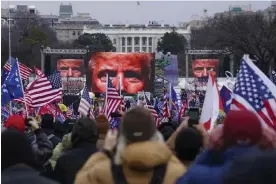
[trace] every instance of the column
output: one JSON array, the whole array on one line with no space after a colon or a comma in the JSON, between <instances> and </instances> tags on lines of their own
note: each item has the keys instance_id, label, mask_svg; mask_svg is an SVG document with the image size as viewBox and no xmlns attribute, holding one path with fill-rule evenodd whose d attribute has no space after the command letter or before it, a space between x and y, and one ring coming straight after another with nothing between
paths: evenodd
<instances>
[{"instance_id":1,"label":"column","mask_svg":"<svg viewBox=\"0 0 276 184\"><path fill-rule=\"evenodd\" d=\"M140 50L141 53L142 51L142 37L140 35L139 39L140 37L139 41L140 47L139 51Z\"/></svg>"},{"instance_id":2,"label":"column","mask_svg":"<svg viewBox=\"0 0 276 184\"><path fill-rule=\"evenodd\" d=\"M152 37L152 52L156 52L156 37Z\"/></svg>"},{"instance_id":3,"label":"column","mask_svg":"<svg viewBox=\"0 0 276 184\"><path fill-rule=\"evenodd\" d=\"M149 52L149 37L147 37L146 47L146 51Z\"/></svg>"},{"instance_id":4,"label":"column","mask_svg":"<svg viewBox=\"0 0 276 184\"><path fill-rule=\"evenodd\" d=\"M127 49L128 37L125 37L125 52L127 52Z\"/></svg>"},{"instance_id":5,"label":"column","mask_svg":"<svg viewBox=\"0 0 276 184\"><path fill-rule=\"evenodd\" d=\"M121 52L122 51L121 46L121 37L117 37L117 41L116 44L117 42L117 47L116 52Z\"/></svg>"},{"instance_id":6,"label":"column","mask_svg":"<svg viewBox=\"0 0 276 184\"><path fill-rule=\"evenodd\" d=\"M134 47L135 37L132 37L132 52L134 52Z\"/></svg>"}]
</instances>

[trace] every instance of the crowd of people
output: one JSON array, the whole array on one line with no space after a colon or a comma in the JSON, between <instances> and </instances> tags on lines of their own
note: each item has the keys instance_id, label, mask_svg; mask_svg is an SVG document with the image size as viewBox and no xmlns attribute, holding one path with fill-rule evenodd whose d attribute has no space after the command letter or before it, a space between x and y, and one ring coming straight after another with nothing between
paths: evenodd
<instances>
[{"instance_id":1,"label":"crowd of people","mask_svg":"<svg viewBox=\"0 0 276 184\"><path fill-rule=\"evenodd\" d=\"M230 111L227 115L222 124L207 132L202 124L189 124L189 117L184 117L178 122L170 119L157 127L152 113L146 108L137 106L131 108L122 115L117 129L110 129L110 123L105 115L101 114L93 119L82 117L76 120L68 119L63 123L56 121L51 114L45 114L41 116L41 121L31 118L24 119L19 115L11 115L3 124L1 137L2 149L2 170L1 183L6 184L31 183L52 184L56 183L65 184L120 184L124 183L137 184L145 183L158 184L243 184L247 183L256 184L276 184L276 132L268 127L264 127L256 115L248 111Z\"/></svg>"}]
</instances>

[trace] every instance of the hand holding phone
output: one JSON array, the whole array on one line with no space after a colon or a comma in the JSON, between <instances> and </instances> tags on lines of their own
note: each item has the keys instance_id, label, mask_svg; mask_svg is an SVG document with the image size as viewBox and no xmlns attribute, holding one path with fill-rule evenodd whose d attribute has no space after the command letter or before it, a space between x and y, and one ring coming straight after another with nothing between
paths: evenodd
<instances>
[{"instance_id":1,"label":"hand holding phone","mask_svg":"<svg viewBox=\"0 0 276 184\"><path fill-rule=\"evenodd\" d=\"M199 112L199 108L191 108L187 111L189 112L187 113L189 117L188 124L189 127L193 127L193 125L197 125L199 122L200 113Z\"/></svg>"}]
</instances>

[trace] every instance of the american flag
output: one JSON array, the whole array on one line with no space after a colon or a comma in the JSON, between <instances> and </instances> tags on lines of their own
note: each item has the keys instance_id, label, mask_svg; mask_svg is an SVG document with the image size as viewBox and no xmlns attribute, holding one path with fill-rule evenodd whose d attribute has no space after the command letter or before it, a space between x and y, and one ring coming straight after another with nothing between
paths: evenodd
<instances>
[{"instance_id":1,"label":"american flag","mask_svg":"<svg viewBox=\"0 0 276 184\"><path fill-rule=\"evenodd\" d=\"M106 94L107 96L107 101L105 103L105 107L104 105L105 110L105 114L110 122L111 120L111 113L113 113L117 111L120 106L122 102L122 98L120 96L117 91L112 84L112 83L107 74L107 81L106 79L107 83L108 81Z\"/></svg>"},{"instance_id":2,"label":"american flag","mask_svg":"<svg viewBox=\"0 0 276 184\"><path fill-rule=\"evenodd\" d=\"M182 118L186 110L187 105L186 101L183 100L182 103L182 105L178 114L178 120L180 124L181 122L180 123L181 116Z\"/></svg>"},{"instance_id":3,"label":"american flag","mask_svg":"<svg viewBox=\"0 0 276 184\"><path fill-rule=\"evenodd\" d=\"M268 126L276 128L276 86L268 79L266 75L259 70L246 55L242 60L240 70L234 88L233 93L233 97L231 105L231 109L236 110L248 110L253 112L257 115L264 125L268 125Z\"/></svg>"},{"instance_id":4,"label":"american flag","mask_svg":"<svg viewBox=\"0 0 276 184\"><path fill-rule=\"evenodd\" d=\"M32 69L31 69L23 64L19 62L18 61L19 66L20 74L23 80L24 78L24 80L28 79L28 78L32 72ZM11 58L11 59L6 62L6 65L5 63L4 68L8 71L12 70L11 69L11 67L12 65L10 64L16 62L16 59L12 57ZM11 63L10 61L11 60Z\"/></svg>"},{"instance_id":5,"label":"american flag","mask_svg":"<svg viewBox=\"0 0 276 184\"><path fill-rule=\"evenodd\" d=\"M69 105L71 106L68 106L66 114L67 117L72 117L73 115L73 105Z\"/></svg>"},{"instance_id":6,"label":"american flag","mask_svg":"<svg viewBox=\"0 0 276 184\"><path fill-rule=\"evenodd\" d=\"M163 101L164 99L163 104L162 112L164 112L162 114L163 118L167 118L170 117L170 114L168 106L168 100L167 96L166 91L167 90L163 89L163 96L164 94Z\"/></svg>"},{"instance_id":7,"label":"american flag","mask_svg":"<svg viewBox=\"0 0 276 184\"><path fill-rule=\"evenodd\" d=\"M124 112L126 111L125 103L123 97L122 98L120 106L121 111Z\"/></svg>"},{"instance_id":8,"label":"american flag","mask_svg":"<svg viewBox=\"0 0 276 184\"><path fill-rule=\"evenodd\" d=\"M33 107L40 107L52 102L56 101L60 101L62 98L62 89L61 80L59 72L56 72L47 77L43 77L39 78L32 82L30 86L27 88L27 92L30 96L32 104L31 102L31 105Z\"/></svg>"},{"instance_id":9,"label":"american flag","mask_svg":"<svg viewBox=\"0 0 276 184\"><path fill-rule=\"evenodd\" d=\"M94 112L92 108L90 108L89 115L90 120L91 119L95 119L95 117Z\"/></svg>"},{"instance_id":10,"label":"american flag","mask_svg":"<svg viewBox=\"0 0 276 184\"><path fill-rule=\"evenodd\" d=\"M154 108L154 107L151 103L149 99L148 99L146 95L144 95L145 97L146 103L145 108L149 109L154 117L155 118L156 126L158 127L160 125L160 121L158 117L158 115L155 109Z\"/></svg>"},{"instance_id":11,"label":"american flag","mask_svg":"<svg viewBox=\"0 0 276 184\"><path fill-rule=\"evenodd\" d=\"M45 77L45 74L39 69L35 67L34 66L35 73L37 78Z\"/></svg>"},{"instance_id":12,"label":"american flag","mask_svg":"<svg viewBox=\"0 0 276 184\"><path fill-rule=\"evenodd\" d=\"M270 78L272 82L276 85L276 71L273 70L271 73L271 74Z\"/></svg>"},{"instance_id":13,"label":"american flag","mask_svg":"<svg viewBox=\"0 0 276 184\"><path fill-rule=\"evenodd\" d=\"M25 90L24 95L26 100L26 105L28 106L32 106L32 99L27 90ZM20 103L21 103L25 104L24 98L21 97L21 98L14 99L13 101Z\"/></svg>"},{"instance_id":14,"label":"american flag","mask_svg":"<svg viewBox=\"0 0 276 184\"><path fill-rule=\"evenodd\" d=\"M110 122L110 129L114 129L119 127L120 122L120 118L112 118Z\"/></svg>"},{"instance_id":15,"label":"american flag","mask_svg":"<svg viewBox=\"0 0 276 184\"><path fill-rule=\"evenodd\" d=\"M83 94L82 94L78 110L79 113L85 116L89 115L88 114L91 106L91 98L90 98L87 86L85 85L84 89L83 90Z\"/></svg>"}]
</instances>

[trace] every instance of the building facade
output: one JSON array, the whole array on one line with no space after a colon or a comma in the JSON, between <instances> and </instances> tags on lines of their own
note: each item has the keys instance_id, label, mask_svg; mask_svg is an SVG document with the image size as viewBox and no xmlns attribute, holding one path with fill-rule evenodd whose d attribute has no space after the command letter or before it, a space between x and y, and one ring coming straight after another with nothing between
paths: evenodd
<instances>
[{"instance_id":1,"label":"building facade","mask_svg":"<svg viewBox=\"0 0 276 184\"><path fill-rule=\"evenodd\" d=\"M87 33L91 34L98 33L103 33L109 37L113 44L116 48L116 52L155 52L157 48L158 41L160 41L161 37L167 32L171 32L173 27L168 25L155 24L141 25L127 25L121 24L123 25L106 25L94 27L84 26L83 33ZM190 31L189 27L177 27L177 32L182 35L188 40L190 40Z\"/></svg>"}]
</instances>

